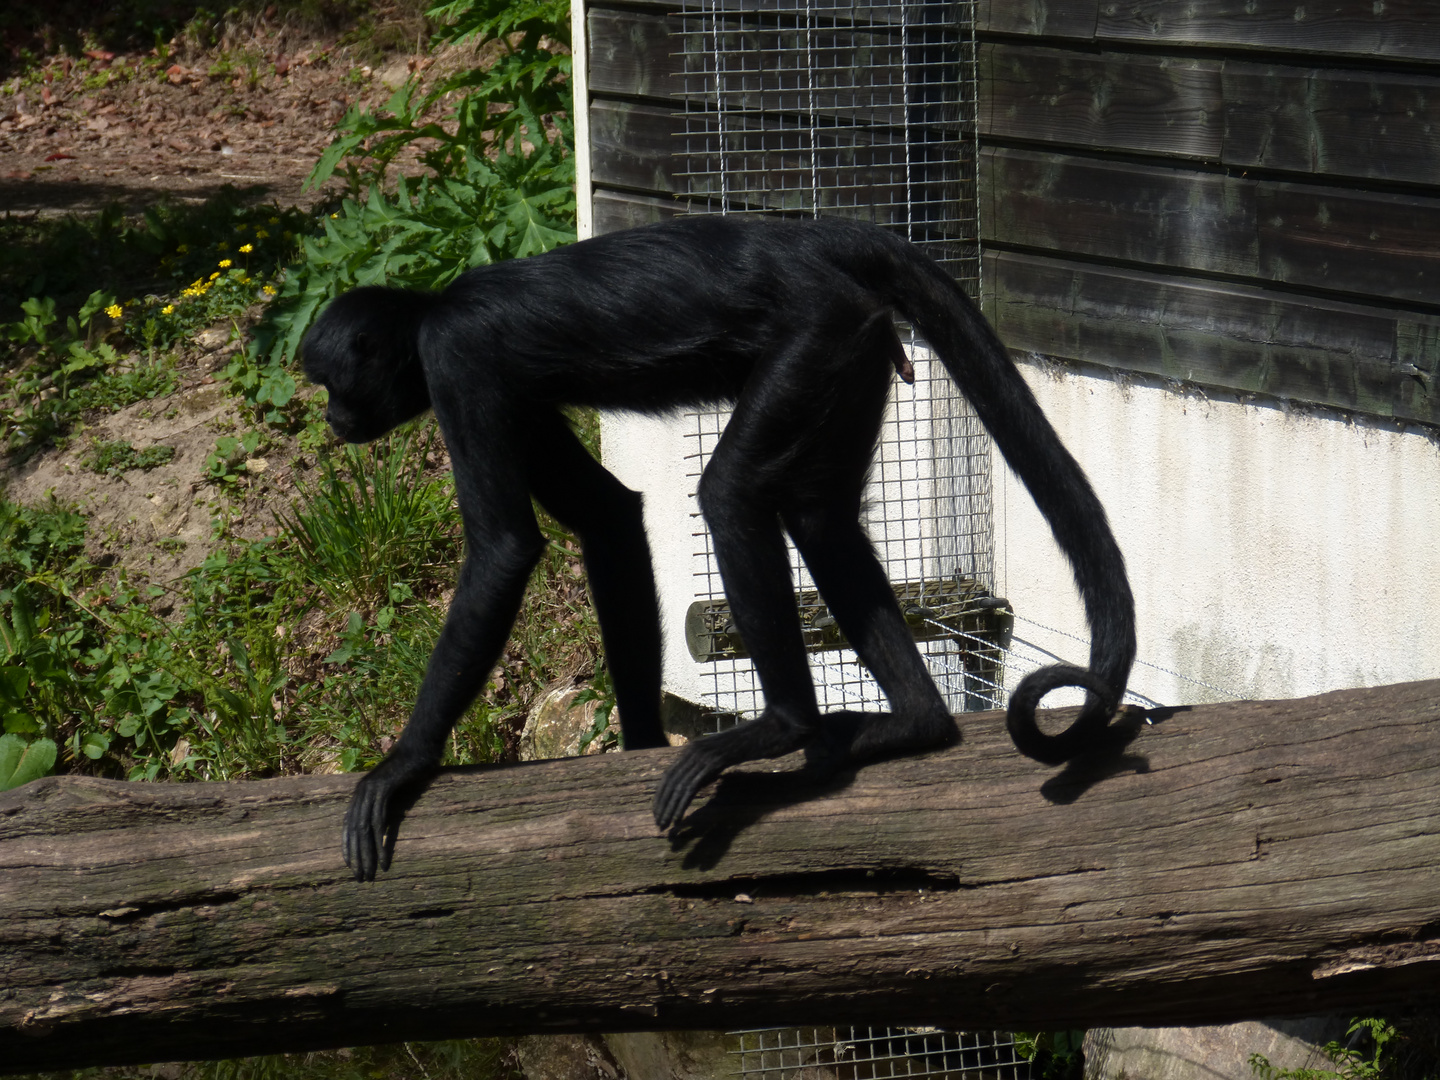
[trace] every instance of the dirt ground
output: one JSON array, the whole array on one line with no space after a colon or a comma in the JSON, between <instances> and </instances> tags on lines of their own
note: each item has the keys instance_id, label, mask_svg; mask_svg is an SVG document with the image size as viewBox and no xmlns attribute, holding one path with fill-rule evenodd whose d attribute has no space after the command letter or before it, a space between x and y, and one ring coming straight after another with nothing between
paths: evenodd
<instances>
[{"instance_id":1,"label":"dirt ground","mask_svg":"<svg viewBox=\"0 0 1440 1080\"><path fill-rule=\"evenodd\" d=\"M260 19L215 47L199 51L176 39L163 62L152 52L52 55L35 71L0 82L0 215L90 213L114 202L135 213L160 200L203 201L227 185L246 189L255 202L308 205L324 194L306 191L303 183L332 136L333 125L352 104L380 105L423 61L416 51L383 55L376 67L358 62L336 35L318 36ZM53 497L88 516L87 545L92 559L120 565L150 581L170 581L199 563L213 545L215 522L224 519L229 534L252 539L275 531L274 507L287 506L308 463L289 439L272 432L238 484L223 490L205 478L205 461L219 437L247 426L216 376L241 343L229 323L204 329L175 352L177 387L172 395L80 421L60 445L0 467L0 495L30 505ZM159 468L102 474L84 466L96 442L125 440L138 449L168 445L175 455Z\"/></svg>"},{"instance_id":2,"label":"dirt ground","mask_svg":"<svg viewBox=\"0 0 1440 1080\"><path fill-rule=\"evenodd\" d=\"M364 65L336 40L261 21L225 46L196 50L177 38L161 59L157 50L127 54L94 49L79 57L56 55L43 62L41 80L15 74L0 87L0 213L47 213L96 210L113 201L135 211L163 196L202 201L223 186L258 187L260 200L302 204L317 197L303 190L303 182L330 139L334 123L356 102L379 106L422 61L418 53L390 53Z\"/></svg>"}]
</instances>

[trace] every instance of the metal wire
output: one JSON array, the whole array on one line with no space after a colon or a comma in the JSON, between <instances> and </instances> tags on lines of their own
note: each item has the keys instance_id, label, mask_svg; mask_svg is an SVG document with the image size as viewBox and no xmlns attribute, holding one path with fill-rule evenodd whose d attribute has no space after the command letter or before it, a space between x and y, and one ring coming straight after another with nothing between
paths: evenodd
<instances>
[{"instance_id":1,"label":"metal wire","mask_svg":"<svg viewBox=\"0 0 1440 1080\"><path fill-rule=\"evenodd\" d=\"M763 11L755 0L684 0L680 18L682 152L679 171L692 212L726 213L739 211L860 217L898 230L947 267L975 296L979 288L978 213L976 195L974 0L862 3L851 0L763 0ZM913 339L914 386L896 384L867 495L866 526L893 583L964 577L988 584L994 577L989 438L944 372ZM817 655L811 663L822 707L883 705L881 692L852 652ZM753 714L763 707L753 667L748 661L717 661L710 670L709 705L726 714ZM976 698L974 681L963 675L974 659L948 642L927 642L921 647L953 708L993 707L993 697ZM728 413L693 413L692 484L715 447ZM723 592L708 537L697 515L697 597L719 597ZM797 589L814 588L792 549Z\"/></svg>"},{"instance_id":2,"label":"metal wire","mask_svg":"<svg viewBox=\"0 0 1440 1080\"><path fill-rule=\"evenodd\" d=\"M683 0L680 34L684 88L680 96L683 147L678 172L692 213L759 212L856 217L895 229L939 260L974 297L980 289L976 176L974 0L866 3L852 0ZM915 583L967 578L988 585L993 581L990 445L982 426L930 352L906 330L916 377L913 386L895 385L867 491L864 523L892 583ZM1030 1072L1009 1034L897 1028L806 1028L742 1033L738 1075L792 1078L971 1077L1026 1080ZM918 643L950 706L960 711L1001 705L998 644L969 634ZM822 708L884 707L884 695L851 650L811 653L811 669ZM722 659L707 665L708 699L719 728L760 711L764 701L750 660ZM691 413L690 492L724 432L727 412ZM711 541L697 510L694 516L696 597L706 600L724 595ZM815 588L792 546L791 565L797 593Z\"/></svg>"},{"instance_id":3,"label":"metal wire","mask_svg":"<svg viewBox=\"0 0 1440 1080\"><path fill-rule=\"evenodd\" d=\"M1030 1063L1019 1055L1013 1035L994 1031L958 1032L927 1028L822 1027L741 1032L736 1076L794 1080L877 1080L892 1078L942 1078L956 1080L1030 1080Z\"/></svg>"}]
</instances>

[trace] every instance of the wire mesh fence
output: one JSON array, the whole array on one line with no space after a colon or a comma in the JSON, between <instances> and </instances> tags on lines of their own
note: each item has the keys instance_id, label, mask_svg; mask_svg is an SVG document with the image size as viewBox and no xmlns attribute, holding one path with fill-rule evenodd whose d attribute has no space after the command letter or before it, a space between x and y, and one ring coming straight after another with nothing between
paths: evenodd
<instances>
[{"instance_id":1,"label":"wire mesh fence","mask_svg":"<svg viewBox=\"0 0 1440 1080\"><path fill-rule=\"evenodd\" d=\"M734 1053L736 1077L772 1080L890 1080L894 1078L932 1078L942 1080L1030 1080L1031 1063L1021 1055L1012 1034L990 1031L955 1032L930 1028L814 1027L739 1032L740 1046Z\"/></svg>"},{"instance_id":2,"label":"wire mesh fence","mask_svg":"<svg viewBox=\"0 0 1440 1080\"><path fill-rule=\"evenodd\" d=\"M833 215L864 219L897 231L941 263L973 297L980 294L976 187L974 0L864 3L829 0L683 0L678 41L683 63L679 173L692 212ZM938 685L956 711L999 707L1002 702L1002 649L1008 641L985 604L993 578L990 448L984 429L929 350L902 326L917 377L892 393L866 495L864 522ZM1029 1067L1007 1033L888 1028L801 1028L742 1033L735 1075L809 1080L906 1077L1029 1078ZM832 646L824 603L792 545L790 560L821 708L884 706L883 693L850 648ZM728 654L723 601L699 613L691 650L706 660L707 701L718 729L764 707L749 656ZM691 493L723 433L727 412L691 413ZM724 596L710 538L697 512L694 560L698 607Z\"/></svg>"},{"instance_id":3,"label":"wire mesh fence","mask_svg":"<svg viewBox=\"0 0 1440 1080\"><path fill-rule=\"evenodd\" d=\"M760 212L858 217L892 228L923 248L976 296L980 284L976 188L974 2L837 3L833 0L684 0L678 38L683 67L679 172L693 212ZM912 338L915 383L897 388L888 410L866 500L866 526L892 581L901 584L922 621L932 595L962 581L987 587L993 576L989 439L938 363ZM993 708L994 693L978 693L996 669L995 643L968 634L927 635L921 645L952 708ZM812 666L822 706L854 708L882 704L880 691L850 649L812 650ZM761 706L754 670L748 659L717 658L709 664L709 704L724 715L749 715ZM692 484L719 441L728 413L693 413ZM697 597L716 598L723 594L708 535L697 518ZM814 595L813 585L792 550L797 591ZM827 618L819 607L801 613L808 626Z\"/></svg>"}]
</instances>

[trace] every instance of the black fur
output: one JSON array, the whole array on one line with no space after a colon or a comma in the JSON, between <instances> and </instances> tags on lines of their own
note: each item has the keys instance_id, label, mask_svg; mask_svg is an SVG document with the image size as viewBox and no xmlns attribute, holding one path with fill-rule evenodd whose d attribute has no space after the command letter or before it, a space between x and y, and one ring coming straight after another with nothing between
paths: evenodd
<instances>
[{"instance_id":1,"label":"black fur","mask_svg":"<svg viewBox=\"0 0 1440 1080\"><path fill-rule=\"evenodd\" d=\"M344 856L361 880L388 866L400 799L433 773L451 728L480 688L502 648L542 543L530 508L532 496L580 537L616 690L626 748L659 746L660 629L639 498L588 457L556 410L566 404L649 411L720 403L735 409L698 488L732 611L758 669L767 707L756 721L689 744L658 786L654 815L661 828L677 822L698 790L731 764L805 748L816 760L835 763L943 745L957 738L955 724L921 660L859 521L861 497L893 372L905 372L891 312L910 320L932 346L1038 504L1073 568L1093 635L1089 669L1046 668L1025 678L1012 696L1008 726L1019 749L1054 764L1094 746L1125 689L1135 650L1133 604L1122 559L1100 504L983 316L943 270L916 249L881 229L853 222L694 217L599 237L540 256L471 270L437 296L363 287L333 301L304 340L304 370L330 391L329 419L341 438L363 442L433 407L451 453L469 554L410 721L387 759L360 782L346 818ZM794 605L782 529L790 534L845 633L888 697L891 713L834 713L821 723ZM1090 691L1080 717L1063 735L1042 734L1033 715L1043 693L1062 685L1080 685Z\"/></svg>"}]
</instances>

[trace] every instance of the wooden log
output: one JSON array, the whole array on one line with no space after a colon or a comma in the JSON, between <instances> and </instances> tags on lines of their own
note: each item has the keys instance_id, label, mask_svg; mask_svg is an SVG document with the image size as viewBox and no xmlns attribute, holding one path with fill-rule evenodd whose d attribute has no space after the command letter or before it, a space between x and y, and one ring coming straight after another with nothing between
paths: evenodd
<instances>
[{"instance_id":1,"label":"wooden log","mask_svg":"<svg viewBox=\"0 0 1440 1080\"><path fill-rule=\"evenodd\" d=\"M913 207L916 225L926 225L926 214L952 221L962 178L959 141L936 138L926 162L916 153L907 169L903 149L904 128L827 128L815 132L780 114L730 118L722 134L706 117L680 115L671 107L596 98L590 105L592 182L598 186L647 194L677 194L719 201L722 192L721 165L723 160L731 210L738 209L743 198L747 209L812 212L817 188L822 211L888 224L903 222L908 208Z\"/></svg>"},{"instance_id":2,"label":"wooden log","mask_svg":"<svg viewBox=\"0 0 1440 1080\"><path fill-rule=\"evenodd\" d=\"M338 859L339 824L354 776L307 777L242 784L153 785L53 777L0 796L0 1073L495 1033L720 1028L813 1022L1039 1028L1200 1022L1377 1005L1440 988L1440 680L1297 699L1160 710L1122 753L1049 770L1014 753L997 712L963 717L964 743L947 751L875 764L818 786L800 782L790 762L766 763L724 778L672 837L657 833L649 802L671 749L445 773L403 822L393 868L373 884L356 884Z\"/></svg>"},{"instance_id":3,"label":"wooden log","mask_svg":"<svg viewBox=\"0 0 1440 1080\"><path fill-rule=\"evenodd\" d=\"M685 201L673 198L658 198L597 188L594 192L592 203L592 219L595 235L655 223L687 212L688 205Z\"/></svg>"},{"instance_id":4,"label":"wooden log","mask_svg":"<svg viewBox=\"0 0 1440 1080\"><path fill-rule=\"evenodd\" d=\"M1190 0L1182 5L1170 0L1121 0L1100 4L1095 0L981 0L976 11L976 30L981 34L1019 34L1111 43L1190 48L1201 46L1229 50L1287 52L1362 58L1371 64L1388 59L1407 61L1440 59L1440 24L1434 17L1433 0L1336 0L1299 9L1293 0Z\"/></svg>"}]
</instances>

